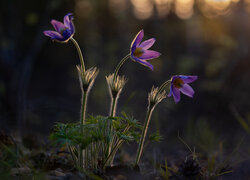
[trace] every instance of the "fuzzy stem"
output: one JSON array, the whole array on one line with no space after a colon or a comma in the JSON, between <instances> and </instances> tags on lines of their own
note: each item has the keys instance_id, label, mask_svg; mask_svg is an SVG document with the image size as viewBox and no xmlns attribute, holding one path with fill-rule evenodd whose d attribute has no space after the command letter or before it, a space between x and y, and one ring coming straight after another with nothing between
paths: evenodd
<instances>
[{"instance_id":1,"label":"fuzzy stem","mask_svg":"<svg viewBox=\"0 0 250 180\"><path fill-rule=\"evenodd\" d=\"M104 162L103 167L107 166L106 165L113 153L117 148L118 146L119 148L119 145L123 142L118 141L117 143L109 154Z\"/></svg>"},{"instance_id":2,"label":"fuzzy stem","mask_svg":"<svg viewBox=\"0 0 250 180\"><path fill-rule=\"evenodd\" d=\"M116 113L117 101L119 97L117 96L113 97L112 95L112 98L110 108L110 117L115 117ZM108 155L110 155L112 147L113 142L114 140L114 136L112 139L108 144ZM113 130L112 125L112 118L111 121L108 122L108 128L109 134L111 134Z\"/></svg>"},{"instance_id":3,"label":"fuzzy stem","mask_svg":"<svg viewBox=\"0 0 250 180\"><path fill-rule=\"evenodd\" d=\"M75 166L78 167L77 161L77 157L76 159L75 156L69 144L66 144L71 156Z\"/></svg>"},{"instance_id":4,"label":"fuzzy stem","mask_svg":"<svg viewBox=\"0 0 250 180\"><path fill-rule=\"evenodd\" d=\"M110 111L109 116L111 117L115 117L116 113L117 103L119 96L120 95L113 95L111 92L111 100ZM111 86L113 86L118 75L119 70L121 67L130 56L130 54L129 54L125 56L118 64L114 72L112 84ZM113 138L115 137L112 137L112 139L109 143L108 141L108 152L107 156L109 157L111 154L112 145L114 140ZM112 121L113 120L109 121L107 125L109 134L112 134L113 129L112 126Z\"/></svg>"},{"instance_id":5,"label":"fuzzy stem","mask_svg":"<svg viewBox=\"0 0 250 180\"><path fill-rule=\"evenodd\" d=\"M136 158L135 165L138 165L139 162L141 157L144 144L148 128L152 113L155 107L155 105L151 105L150 101L149 103L147 113L144 125L143 132L142 130L142 135L140 139L139 146L137 152ZM172 80L167 80L169 81L164 82L160 87L157 93L158 94L162 92L165 88L171 81Z\"/></svg>"},{"instance_id":6,"label":"fuzzy stem","mask_svg":"<svg viewBox=\"0 0 250 180\"><path fill-rule=\"evenodd\" d=\"M110 164L112 164L114 160L116 152L119 148L123 143L124 142L122 139L120 145L117 149L116 151L115 150L111 158L110 159ZM117 135L115 138L114 136L111 147L115 147L115 144L119 142L120 140L121 139L118 139ZM124 129L123 133L127 132L130 128L130 127L128 124Z\"/></svg>"},{"instance_id":7,"label":"fuzzy stem","mask_svg":"<svg viewBox=\"0 0 250 180\"><path fill-rule=\"evenodd\" d=\"M83 137L83 126L85 119L86 108L87 96L87 91L83 91L82 94L82 100L81 105L82 103L81 114L81 118L80 122L81 128L80 127L81 131L82 132L80 132ZM81 65L81 67L84 74L85 71L85 66L83 56L80 48L79 45L76 40L73 37L69 39L72 41L76 48L78 53ZM83 165L83 153L84 153L82 149L82 147L80 147L80 158L79 156L80 160L79 159L80 163L80 166L82 169ZM86 158L87 158L86 154L86 150L85 153L85 161L86 163Z\"/></svg>"},{"instance_id":8,"label":"fuzzy stem","mask_svg":"<svg viewBox=\"0 0 250 180\"><path fill-rule=\"evenodd\" d=\"M109 116L114 117L115 117L116 113L117 104L118 98L118 96L114 96L116 97L112 97L110 108L110 112Z\"/></svg>"},{"instance_id":9,"label":"fuzzy stem","mask_svg":"<svg viewBox=\"0 0 250 180\"><path fill-rule=\"evenodd\" d=\"M172 80L167 80L169 81L165 81L160 87L158 91L158 93L161 93L165 88L171 81Z\"/></svg>"},{"instance_id":10,"label":"fuzzy stem","mask_svg":"<svg viewBox=\"0 0 250 180\"><path fill-rule=\"evenodd\" d=\"M86 107L87 103L87 91L83 91L82 94L82 100L81 105L82 103L81 112L81 118L80 122L81 128L81 135L82 137L84 133L83 130L83 126L85 122ZM83 165L83 153L84 153L82 149L82 146L80 149L80 163L82 167ZM85 153L85 165L86 167L87 154L86 150Z\"/></svg>"},{"instance_id":11,"label":"fuzzy stem","mask_svg":"<svg viewBox=\"0 0 250 180\"><path fill-rule=\"evenodd\" d=\"M70 37L71 40L75 46L78 52L79 58L80 58L80 62L82 67L83 72L85 72L85 66L83 56L80 48L76 40L72 37L71 39Z\"/></svg>"},{"instance_id":12,"label":"fuzzy stem","mask_svg":"<svg viewBox=\"0 0 250 180\"><path fill-rule=\"evenodd\" d=\"M141 135L139 146L137 152L136 158L135 165L138 165L139 161L141 157L144 143L148 128L152 113L155 107L156 106L152 106L149 104L146 117L143 130L142 133L142 137Z\"/></svg>"},{"instance_id":13,"label":"fuzzy stem","mask_svg":"<svg viewBox=\"0 0 250 180\"><path fill-rule=\"evenodd\" d=\"M87 96L88 92L87 91L83 91L82 94L82 100L81 115L81 124L82 126L85 122L86 110L87 100Z\"/></svg>"},{"instance_id":14,"label":"fuzzy stem","mask_svg":"<svg viewBox=\"0 0 250 180\"><path fill-rule=\"evenodd\" d=\"M119 63L116 68L114 72L113 83L113 85L116 78L117 78L118 72L121 67L130 56L130 54L129 54L125 56Z\"/></svg>"}]
</instances>

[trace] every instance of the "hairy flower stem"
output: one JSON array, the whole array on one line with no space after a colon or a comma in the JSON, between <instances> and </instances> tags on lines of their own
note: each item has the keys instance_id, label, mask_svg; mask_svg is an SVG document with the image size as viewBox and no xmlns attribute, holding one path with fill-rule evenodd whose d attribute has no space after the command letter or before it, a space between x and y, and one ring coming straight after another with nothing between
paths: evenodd
<instances>
[{"instance_id":1,"label":"hairy flower stem","mask_svg":"<svg viewBox=\"0 0 250 180\"><path fill-rule=\"evenodd\" d=\"M80 132L83 137L83 123L84 125L86 111L87 101L88 90L84 90L82 93L82 100L81 105L82 103L81 112L81 118L80 122L81 128L81 132ZM71 40L75 46L77 50L79 57L81 65L82 71L85 72L85 66L83 57L82 52L79 46L79 45L76 40L72 37ZM80 167L83 168L83 155L85 151L85 167L86 169L87 167L87 161L88 153L86 149L86 151L81 150L84 148L82 147L80 147L79 159L80 163Z\"/></svg>"},{"instance_id":2,"label":"hairy flower stem","mask_svg":"<svg viewBox=\"0 0 250 180\"><path fill-rule=\"evenodd\" d=\"M149 103L147 111L147 113L143 129L138 148L136 158L135 165L138 165L139 162L141 157L145 140L147 133L148 128L151 117L152 114L156 106L161 100L165 98L165 94L164 90L166 87L171 81L172 80L167 80L169 81L166 81L162 84L156 93L155 95L153 90L151 92L149 96ZM154 89L155 90L157 90L157 89L158 88Z\"/></svg>"},{"instance_id":3,"label":"hairy flower stem","mask_svg":"<svg viewBox=\"0 0 250 180\"><path fill-rule=\"evenodd\" d=\"M104 162L103 167L104 169L108 161L110 161L110 159L112 156L114 152L116 152L122 143L124 141L119 141L114 147L107 157L105 161Z\"/></svg>"},{"instance_id":4,"label":"hairy flower stem","mask_svg":"<svg viewBox=\"0 0 250 180\"><path fill-rule=\"evenodd\" d=\"M83 91L82 94L82 100L81 104L82 102L81 113L81 124L82 126L85 122L86 110L87 102L87 98L88 92L87 91ZM83 133L83 129L81 125L82 134Z\"/></svg>"},{"instance_id":5,"label":"hairy flower stem","mask_svg":"<svg viewBox=\"0 0 250 180\"><path fill-rule=\"evenodd\" d=\"M118 96L114 97L112 97L111 103L110 112L109 116L111 117L115 117L117 102ZM110 156L111 151L114 139L113 141L114 136L113 139L112 137L108 144L108 152L107 156ZM108 120L108 131L109 133L107 134L112 134L113 129L112 124L112 118L109 122Z\"/></svg>"},{"instance_id":6,"label":"hairy flower stem","mask_svg":"<svg viewBox=\"0 0 250 180\"><path fill-rule=\"evenodd\" d=\"M113 82L113 84L116 78L117 78L118 72L121 67L125 62L129 57L130 59L130 54L129 54L125 56L119 63L116 68L114 72Z\"/></svg>"},{"instance_id":7,"label":"hairy flower stem","mask_svg":"<svg viewBox=\"0 0 250 180\"><path fill-rule=\"evenodd\" d=\"M81 135L82 137L84 133L83 130L83 126L85 123L86 110L87 100L87 96L88 92L87 91L83 91L82 94L82 100L81 115L81 123L80 121L81 127ZM81 146L80 152L81 150L80 155L80 162L83 167L83 151ZM87 168L87 160L88 154L87 150L85 150L85 168Z\"/></svg>"},{"instance_id":8,"label":"hairy flower stem","mask_svg":"<svg viewBox=\"0 0 250 180\"><path fill-rule=\"evenodd\" d=\"M151 106L153 105L149 104L146 117L143 129L141 138L140 139L139 146L137 152L135 164L136 165L138 164L141 157L144 143L148 128L152 113L155 107L156 106Z\"/></svg>"},{"instance_id":9,"label":"hairy flower stem","mask_svg":"<svg viewBox=\"0 0 250 180\"><path fill-rule=\"evenodd\" d=\"M158 91L158 94L162 92L171 81L172 80L167 80L169 81L165 81L160 87Z\"/></svg>"},{"instance_id":10,"label":"hairy flower stem","mask_svg":"<svg viewBox=\"0 0 250 180\"><path fill-rule=\"evenodd\" d=\"M118 94L115 95L111 94L111 100L110 111L109 116L111 117L115 117L116 113L117 103L119 96ZM121 67L125 62L129 57L130 59L130 54L127 55L120 61L115 70L114 73L112 84L111 86L113 86L118 75L118 73ZM110 156L111 151L113 144L114 139L112 138L113 139L109 142L108 147L108 154L106 155ZM112 133L113 129L112 128L112 121L109 121L108 124L108 132ZM112 163L111 161L110 163Z\"/></svg>"},{"instance_id":11,"label":"hairy flower stem","mask_svg":"<svg viewBox=\"0 0 250 180\"><path fill-rule=\"evenodd\" d=\"M71 40L75 46L78 52L78 53L80 60L81 66L84 73L85 71L85 66L83 56L80 48L76 40L72 37Z\"/></svg>"},{"instance_id":12,"label":"hairy flower stem","mask_svg":"<svg viewBox=\"0 0 250 180\"><path fill-rule=\"evenodd\" d=\"M109 116L111 117L115 117L116 113L116 109L117 105L118 96L113 97L112 95L111 99L112 97L110 109L110 113ZM108 128L109 132L112 132L113 128L112 130L112 120L108 122ZM112 142L110 142L109 146L109 150L108 152L110 153L112 146Z\"/></svg>"},{"instance_id":13,"label":"hairy flower stem","mask_svg":"<svg viewBox=\"0 0 250 180\"><path fill-rule=\"evenodd\" d=\"M118 96L114 96L116 97L112 97L110 109L110 113L109 116L114 117L115 117L116 113L117 104Z\"/></svg>"}]
</instances>

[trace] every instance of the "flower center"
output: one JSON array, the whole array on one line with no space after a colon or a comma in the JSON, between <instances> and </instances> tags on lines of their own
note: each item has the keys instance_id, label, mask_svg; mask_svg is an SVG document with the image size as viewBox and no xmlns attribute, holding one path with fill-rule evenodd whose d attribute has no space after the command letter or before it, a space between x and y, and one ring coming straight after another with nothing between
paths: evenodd
<instances>
[{"instance_id":1,"label":"flower center","mask_svg":"<svg viewBox=\"0 0 250 180\"><path fill-rule=\"evenodd\" d=\"M173 83L174 87L179 89L180 88L182 87L184 83L182 79L178 78L174 79Z\"/></svg>"},{"instance_id":2,"label":"flower center","mask_svg":"<svg viewBox=\"0 0 250 180\"><path fill-rule=\"evenodd\" d=\"M64 30L63 28L60 32L64 38L69 38L71 35L70 30L66 28Z\"/></svg>"},{"instance_id":3,"label":"flower center","mask_svg":"<svg viewBox=\"0 0 250 180\"><path fill-rule=\"evenodd\" d=\"M143 52L142 48L137 47L134 52L133 54L135 57L139 57L142 56Z\"/></svg>"}]
</instances>

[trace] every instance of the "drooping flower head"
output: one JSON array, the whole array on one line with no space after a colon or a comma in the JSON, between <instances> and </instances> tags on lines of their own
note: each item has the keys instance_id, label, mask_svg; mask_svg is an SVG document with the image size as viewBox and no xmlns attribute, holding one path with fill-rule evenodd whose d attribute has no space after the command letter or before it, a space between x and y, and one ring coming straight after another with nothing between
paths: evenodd
<instances>
[{"instance_id":1,"label":"drooping flower head","mask_svg":"<svg viewBox=\"0 0 250 180\"><path fill-rule=\"evenodd\" d=\"M64 23L60 22L56 20L51 20L51 24L52 24L56 31L54 31L48 30L43 32L44 34L45 35L50 37L52 39L50 40L55 40L59 42L65 43L74 35L75 31L74 25L72 21L73 20L73 16L72 13L68 13L68 14L64 16Z\"/></svg>"},{"instance_id":2,"label":"drooping flower head","mask_svg":"<svg viewBox=\"0 0 250 180\"><path fill-rule=\"evenodd\" d=\"M178 103L180 100L180 92L181 92L186 95L190 97L193 97L194 93L194 91L190 85L187 83L190 83L198 79L198 76L189 76L179 75L175 75L171 77L170 93L168 94L168 98L169 97L173 95L173 96L175 103Z\"/></svg>"},{"instance_id":3,"label":"drooping flower head","mask_svg":"<svg viewBox=\"0 0 250 180\"><path fill-rule=\"evenodd\" d=\"M160 56L161 55L159 52L151 50L147 50L155 43L155 38L152 38L142 42L141 44L141 42L143 38L144 34L144 30L141 30L135 37L131 44L130 54L132 59L137 62L143 65L149 67L152 71L153 69L153 65L146 61L148 60L156 58Z\"/></svg>"}]
</instances>

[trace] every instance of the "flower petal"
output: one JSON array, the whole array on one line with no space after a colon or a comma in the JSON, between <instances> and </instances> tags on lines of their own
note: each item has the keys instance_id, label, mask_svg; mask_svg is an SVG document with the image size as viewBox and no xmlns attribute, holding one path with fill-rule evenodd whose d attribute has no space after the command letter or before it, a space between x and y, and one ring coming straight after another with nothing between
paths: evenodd
<instances>
[{"instance_id":1,"label":"flower petal","mask_svg":"<svg viewBox=\"0 0 250 180\"><path fill-rule=\"evenodd\" d=\"M51 23L57 32L61 33L62 30L66 29L66 27L63 23L56 20L51 20Z\"/></svg>"},{"instance_id":2,"label":"flower petal","mask_svg":"<svg viewBox=\"0 0 250 180\"><path fill-rule=\"evenodd\" d=\"M44 35L51 37L52 40L55 39L59 41L64 41L65 39L61 34L55 31L51 31L50 30L42 32L44 33Z\"/></svg>"},{"instance_id":3,"label":"flower petal","mask_svg":"<svg viewBox=\"0 0 250 180\"><path fill-rule=\"evenodd\" d=\"M175 103L178 103L180 100L180 93L179 89L173 87L173 95Z\"/></svg>"},{"instance_id":4,"label":"flower petal","mask_svg":"<svg viewBox=\"0 0 250 180\"><path fill-rule=\"evenodd\" d=\"M139 59L146 60L153 59L158 57L162 54L156 51L150 50L145 50L143 54L141 54L143 55L139 57Z\"/></svg>"},{"instance_id":5,"label":"flower petal","mask_svg":"<svg viewBox=\"0 0 250 180\"><path fill-rule=\"evenodd\" d=\"M131 44L131 52L135 52L134 51L139 44L141 42L144 35L144 31L142 28L142 30L138 32Z\"/></svg>"},{"instance_id":6,"label":"flower petal","mask_svg":"<svg viewBox=\"0 0 250 180\"><path fill-rule=\"evenodd\" d=\"M184 94L190 97L193 97L194 93L194 91L190 85L186 84L185 83L182 87L181 89L180 87L180 91Z\"/></svg>"},{"instance_id":7,"label":"flower petal","mask_svg":"<svg viewBox=\"0 0 250 180\"><path fill-rule=\"evenodd\" d=\"M149 39L145 41L144 41L138 46L145 50L149 49L155 42L156 41L155 38L150 38L152 39Z\"/></svg>"},{"instance_id":8,"label":"flower petal","mask_svg":"<svg viewBox=\"0 0 250 180\"><path fill-rule=\"evenodd\" d=\"M198 79L198 76L189 76L179 75L179 76L183 81L185 83L190 83Z\"/></svg>"},{"instance_id":9,"label":"flower petal","mask_svg":"<svg viewBox=\"0 0 250 180\"><path fill-rule=\"evenodd\" d=\"M150 68L152 71L153 69L153 65L148 62L145 60L140 60L140 59L133 56L130 57L134 58L132 59L139 63Z\"/></svg>"},{"instance_id":10,"label":"flower petal","mask_svg":"<svg viewBox=\"0 0 250 180\"><path fill-rule=\"evenodd\" d=\"M173 93L173 85L171 83L170 87L170 91L168 95L168 97L171 97Z\"/></svg>"},{"instance_id":11,"label":"flower petal","mask_svg":"<svg viewBox=\"0 0 250 180\"><path fill-rule=\"evenodd\" d=\"M68 14L64 16L64 25L69 29L72 34L75 32L74 24L73 24L72 20L74 19L72 13L68 13Z\"/></svg>"}]
</instances>

